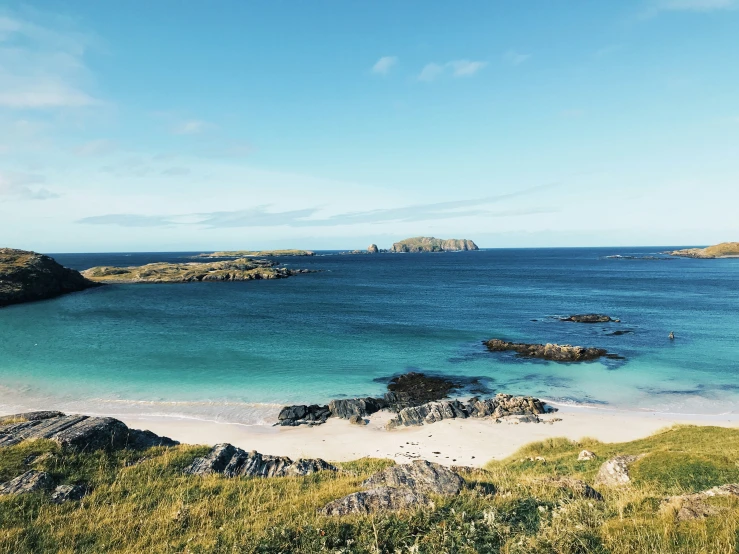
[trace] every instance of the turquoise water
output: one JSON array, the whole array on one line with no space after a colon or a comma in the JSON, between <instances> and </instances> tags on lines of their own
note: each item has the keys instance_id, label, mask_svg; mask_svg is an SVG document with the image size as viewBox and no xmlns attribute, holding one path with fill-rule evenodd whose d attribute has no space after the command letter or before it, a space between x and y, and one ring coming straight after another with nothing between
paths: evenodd
<instances>
[{"instance_id":1,"label":"turquoise water","mask_svg":"<svg viewBox=\"0 0 739 554\"><path fill-rule=\"evenodd\" d=\"M739 413L739 260L643 259L608 259L610 254L645 256L664 249L535 249L404 255L324 255L280 260L290 266L325 270L280 281L108 286L37 303L0 309L0 409L5 412L37 408L55 408L92 413L166 415L248 423L270 423L283 403L325 402L331 398L382 393L389 377L408 370L479 377L494 391L531 394L559 402L683 413ZM486 351L480 341L494 337L527 342L553 342L605 347L626 359L570 365L519 359ZM59 262L78 269L99 265L132 265L154 261L182 261L189 253L142 254L55 254ZM551 316L590 312L606 313L622 320L620 324L586 325L560 322ZM619 337L608 334L618 329L634 331ZM671 330L678 336L674 342L666 339Z\"/></svg>"}]
</instances>

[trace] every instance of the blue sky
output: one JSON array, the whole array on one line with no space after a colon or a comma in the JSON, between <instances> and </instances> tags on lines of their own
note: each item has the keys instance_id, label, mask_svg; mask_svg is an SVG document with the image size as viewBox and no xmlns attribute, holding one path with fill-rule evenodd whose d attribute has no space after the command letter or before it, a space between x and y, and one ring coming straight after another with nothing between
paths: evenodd
<instances>
[{"instance_id":1,"label":"blue sky","mask_svg":"<svg viewBox=\"0 0 739 554\"><path fill-rule=\"evenodd\" d=\"M308 248L361 248L374 241L382 247L409 235L471 238L486 247L705 244L739 238L739 0L507 1L286 2L138 0L107 2L78 0L9 2L0 7L0 243L47 252L303 247Z\"/></svg>"}]
</instances>

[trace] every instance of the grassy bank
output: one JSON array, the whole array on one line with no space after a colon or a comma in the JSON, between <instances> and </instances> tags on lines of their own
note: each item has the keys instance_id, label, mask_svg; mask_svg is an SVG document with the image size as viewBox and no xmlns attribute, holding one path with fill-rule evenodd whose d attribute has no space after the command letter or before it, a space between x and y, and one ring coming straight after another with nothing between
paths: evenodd
<instances>
[{"instance_id":1,"label":"grassy bank","mask_svg":"<svg viewBox=\"0 0 739 554\"><path fill-rule=\"evenodd\" d=\"M60 483L87 482L94 491L82 501L54 506L43 493L0 498L0 552L27 553L50 552L301 552L394 552L614 553L739 553L739 501L732 498L710 499L723 512L703 520L677 523L673 514L660 510L661 499L668 495L696 492L721 484L739 481L739 430L709 427L678 427L632 443L604 444L589 440L576 443L559 438L529 445L505 461L489 463L486 470L464 475L470 486L455 498L438 498L434 508L412 512L336 518L320 517L316 510L331 500L358 490L362 479L394 462L383 460L364 460L341 464L343 474L323 473L301 478L233 479L181 475L181 469L208 449L190 446L136 452L61 454L54 442L36 441L0 450L0 481L8 480L31 468L49 471ZM633 485L617 490L600 489L604 502L576 498L541 478L564 475L592 481L601 463L611 455L649 453L632 466ZM584 447L597 453L598 460L577 462L577 455ZM52 454L32 464L28 457ZM545 461L530 461L541 456Z\"/></svg>"}]
</instances>

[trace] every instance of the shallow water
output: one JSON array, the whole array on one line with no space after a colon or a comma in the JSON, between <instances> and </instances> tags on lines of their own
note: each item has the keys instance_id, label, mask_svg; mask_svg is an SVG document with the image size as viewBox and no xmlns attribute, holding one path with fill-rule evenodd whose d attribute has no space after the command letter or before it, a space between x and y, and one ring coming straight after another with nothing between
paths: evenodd
<instances>
[{"instance_id":1,"label":"shallow water","mask_svg":"<svg viewBox=\"0 0 739 554\"><path fill-rule=\"evenodd\" d=\"M566 402L683 413L739 413L739 289L739 259L710 260L605 258L610 255L649 256L666 248L611 248L603 249L508 249L436 254L321 255L311 258L283 258L288 266L325 270L278 281L160 285L111 285L42 302L0 309L0 409L57 408L91 413L165 415L247 423L270 423L282 403L325 402L331 398L382 393L388 377L409 370L481 377L495 391L533 395ZM553 342L603 347L627 359L581 364L562 364L527 360L487 352L480 341L494 337L525 342ZM193 253L150 253L146 254L55 254L60 263L79 269L100 265L135 265L156 261L182 261ZM586 325L562 322L551 316L600 312L622 319L620 323ZM620 329L634 331L618 336L608 334ZM667 340L670 330L676 332L676 341Z\"/></svg>"}]
</instances>

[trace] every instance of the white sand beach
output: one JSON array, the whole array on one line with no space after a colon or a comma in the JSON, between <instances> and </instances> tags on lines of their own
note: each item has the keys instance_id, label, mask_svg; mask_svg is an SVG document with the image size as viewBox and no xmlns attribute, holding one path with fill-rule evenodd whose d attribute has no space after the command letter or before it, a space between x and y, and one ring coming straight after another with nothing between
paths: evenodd
<instances>
[{"instance_id":1,"label":"white sand beach","mask_svg":"<svg viewBox=\"0 0 739 554\"><path fill-rule=\"evenodd\" d=\"M385 430L385 424L393 415L385 411L371 415L369 424L364 427L350 424L347 420L332 418L325 424L313 427L268 427L168 418L148 418L125 417L124 422L131 427L149 430L189 444L212 444L228 442L247 450L256 450L264 454L285 455L292 458L319 457L331 461L346 461L366 457L391 458L402 464L420 458L448 465L482 466L490 460L506 458L528 443L555 437L565 437L575 441L588 436L604 442L620 442L639 439L676 424L688 424L739 427L739 414L732 414L711 416L633 412L559 406L559 412L543 415L541 423L497 423L489 419L466 419L446 420L428 425Z\"/></svg>"}]
</instances>

